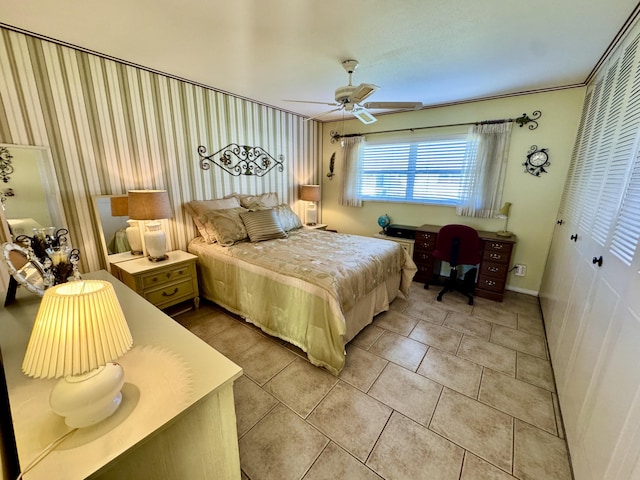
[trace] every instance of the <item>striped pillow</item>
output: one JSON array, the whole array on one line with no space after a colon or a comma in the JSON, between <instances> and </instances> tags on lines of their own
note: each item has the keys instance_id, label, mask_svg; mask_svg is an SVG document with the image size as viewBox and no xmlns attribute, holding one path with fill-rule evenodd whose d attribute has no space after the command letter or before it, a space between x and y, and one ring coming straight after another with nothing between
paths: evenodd
<instances>
[{"instance_id":1,"label":"striped pillow","mask_svg":"<svg viewBox=\"0 0 640 480\"><path fill-rule=\"evenodd\" d=\"M282 238L287 238L287 234L282 228L274 210L259 210L242 213L240 215L244 224L251 242L258 242L271 239Z\"/></svg>"}]
</instances>

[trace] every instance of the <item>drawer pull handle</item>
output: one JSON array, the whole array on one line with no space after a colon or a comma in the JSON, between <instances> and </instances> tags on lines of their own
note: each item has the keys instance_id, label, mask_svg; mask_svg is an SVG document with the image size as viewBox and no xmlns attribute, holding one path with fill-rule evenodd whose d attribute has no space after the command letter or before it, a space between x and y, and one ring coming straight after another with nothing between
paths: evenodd
<instances>
[{"instance_id":1,"label":"drawer pull handle","mask_svg":"<svg viewBox=\"0 0 640 480\"><path fill-rule=\"evenodd\" d=\"M494 273L498 271L499 269L500 268L496 267L491 266L489 267L488 268L489 271Z\"/></svg>"},{"instance_id":2,"label":"drawer pull handle","mask_svg":"<svg viewBox=\"0 0 640 480\"><path fill-rule=\"evenodd\" d=\"M492 248L496 250L502 249L504 246L502 244L496 243L492 243Z\"/></svg>"},{"instance_id":3,"label":"drawer pull handle","mask_svg":"<svg viewBox=\"0 0 640 480\"><path fill-rule=\"evenodd\" d=\"M485 284L489 285L487 286L492 286L496 285L496 282L494 281L489 280L485 280Z\"/></svg>"},{"instance_id":4,"label":"drawer pull handle","mask_svg":"<svg viewBox=\"0 0 640 480\"><path fill-rule=\"evenodd\" d=\"M174 295L180 290L176 287L175 287L173 292L172 293L168 293L165 291L162 292L162 296L165 297L169 297Z\"/></svg>"},{"instance_id":5,"label":"drawer pull handle","mask_svg":"<svg viewBox=\"0 0 640 480\"><path fill-rule=\"evenodd\" d=\"M500 254L491 253L490 256L491 259L497 260L501 258L503 256Z\"/></svg>"}]
</instances>

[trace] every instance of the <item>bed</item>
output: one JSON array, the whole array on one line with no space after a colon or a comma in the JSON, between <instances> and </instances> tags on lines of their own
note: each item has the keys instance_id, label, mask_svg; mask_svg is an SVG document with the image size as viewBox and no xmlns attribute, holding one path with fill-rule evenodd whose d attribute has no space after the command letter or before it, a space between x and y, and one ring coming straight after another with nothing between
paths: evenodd
<instances>
[{"instance_id":1,"label":"bed","mask_svg":"<svg viewBox=\"0 0 640 480\"><path fill-rule=\"evenodd\" d=\"M400 291L406 297L417 266L399 244L386 240L303 228L296 216L286 205L264 205L252 213L245 207L188 212L201 221L200 235L190 242L188 251L198 256L199 280L201 295L259 327L266 333L292 343L305 351L310 362L338 375L345 363L345 345L373 320L374 315L389 309L389 304ZM257 240L250 221L254 217L273 218L281 231L276 237ZM220 232L220 217L224 217L228 231L235 231L232 240ZM278 210L285 211L287 216L277 215ZM261 232L267 231L261 220Z\"/></svg>"}]
</instances>

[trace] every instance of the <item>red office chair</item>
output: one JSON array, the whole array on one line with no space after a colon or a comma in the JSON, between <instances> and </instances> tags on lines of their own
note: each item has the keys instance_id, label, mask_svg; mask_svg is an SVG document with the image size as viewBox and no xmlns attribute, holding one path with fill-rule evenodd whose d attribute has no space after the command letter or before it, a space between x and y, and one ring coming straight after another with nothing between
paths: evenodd
<instances>
[{"instance_id":1,"label":"red office chair","mask_svg":"<svg viewBox=\"0 0 640 480\"><path fill-rule=\"evenodd\" d=\"M451 268L449 277L446 282L444 287L439 293L437 297L437 301L442 301L442 296L447 292L457 290L467 296L469 305L473 305L473 287L475 284L475 279L471 286L459 284L457 276L457 265L476 265L480 263L481 259L481 241L476 230L465 225L451 224L440 228L437 238L433 257L440 260L449 262Z\"/></svg>"}]
</instances>

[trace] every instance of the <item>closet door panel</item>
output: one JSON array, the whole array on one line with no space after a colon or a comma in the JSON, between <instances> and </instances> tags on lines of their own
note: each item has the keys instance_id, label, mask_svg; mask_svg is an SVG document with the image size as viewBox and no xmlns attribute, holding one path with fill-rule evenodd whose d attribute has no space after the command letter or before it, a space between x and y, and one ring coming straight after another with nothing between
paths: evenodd
<instances>
[{"instance_id":1,"label":"closet door panel","mask_svg":"<svg viewBox=\"0 0 640 480\"><path fill-rule=\"evenodd\" d=\"M588 404L581 418L582 431L579 437L579 442L586 451L592 478L602 479L609 478L607 471L616 468L617 458L626 454L626 446L620 441L622 433L626 430L635 427L632 423L634 411L638 410L640 389L640 368L638 368L638 347L640 343L640 318L627 308L621 308L613 320L617 334L609 349L602 355L605 359L600 382L592 391L593 401ZM636 455L638 451L638 445L635 445Z\"/></svg>"}]
</instances>

